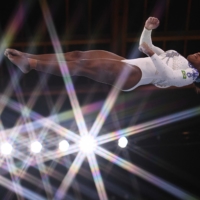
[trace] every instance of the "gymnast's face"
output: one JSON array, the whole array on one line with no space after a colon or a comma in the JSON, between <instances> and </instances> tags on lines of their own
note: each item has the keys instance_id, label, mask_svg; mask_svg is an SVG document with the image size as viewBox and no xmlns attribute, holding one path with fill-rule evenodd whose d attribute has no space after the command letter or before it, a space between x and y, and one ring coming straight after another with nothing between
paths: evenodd
<instances>
[{"instance_id":1,"label":"gymnast's face","mask_svg":"<svg viewBox=\"0 0 200 200\"><path fill-rule=\"evenodd\" d=\"M188 55L187 59L200 73L200 52L194 54Z\"/></svg>"}]
</instances>

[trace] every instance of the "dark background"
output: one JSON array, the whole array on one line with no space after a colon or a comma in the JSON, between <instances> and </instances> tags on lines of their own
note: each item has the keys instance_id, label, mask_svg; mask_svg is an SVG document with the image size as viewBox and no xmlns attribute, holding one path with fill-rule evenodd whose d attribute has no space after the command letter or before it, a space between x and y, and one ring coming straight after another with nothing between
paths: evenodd
<instances>
[{"instance_id":1,"label":"dark background","mask_svg":"<svg viewBox=\"0 0 200 200\"><path fill-rule=\"evenodd\" d=\"M120 92L118 97L100 132L100 135L120 129L125 128L154 120L158 122L158 127L147 130L128 137L129 143L125 149L120 149L117 145L117 140L101 145L106 149L149 172L193 195L200 199L200 186L199 182L200 176L198 163L200 148L200 124L199 111L200 96L195 91L193 85L181 88L159 89L153 86L142 86L131 92ZM138 51L138 42L146 19L150 16L154 16L160 18L160 26L153 32L152 37L154 44L165 50L174 49L184 56L199 51L200 47L200 4L199 0L184 0L180 1L166 0L62 0L48 0L47 2L63 51L101 49L110 51L127 58L143 57L144 55ZM0 12L0 97L2 103L2 94L7 96L16 102L20 102L21 95L25 106L30 97L36 99L32 109L43 116L51 116L51 109L59 98L64 99L55 112L59 113L72 109L62 78L33 71L24 75L2 55L6 47L13 48L34 54L53 53L54 49L41 9L44 1L17 0L19 1L1 1ZM102 158L97 155L97 159L104 182L108 198L112 200L125 199L129 200L136 199L142 200L151 199L178 199L172 195ZM93 114L84 115L89 130L112 87L108 86L83 77L72 77L73 82L80 105L84 106L94 103L99 104ZM99 199L87 160L86 159L64 199L81 199L86 200ZM58 172L60 176L55 178L51 173L46 173L55 192L77 154L72 154L59 159L45 162L44 165L50 167L54 173ZM34 184L29 180L35 177L41 182L42 176L37 167L29 166L24 176L19 179L22 186L48 199L43 184ZM20 109L15 111L9 107L9 101L6 106L1 108L1 131L14 127L20 116ZM27 199L22 195L17 195L4 185L0 180L0 199ZM0 167L0 176L12 181L13 170L8 168L7 160L1 156ZM165 125L159 126L159 119L169 116L169 120L174 116L178 119L178 112L191 111L191 117L186 117L182 114L183 119L175 122L174 119ZM73 119L61 123L61 125L79 134L77 127ZM56 139L49 145L54 147L59 139L58 135L49 130L47 135L43 142L49 143L49 136ZM17 139L14 143L20 151L27 151ZM14 159L13 164L18 169L23 161L19 159ZM44 82L36 92L35 88L40 80ZM18 81L13 81L18 73Z\"/></svg>"}]
</instances>

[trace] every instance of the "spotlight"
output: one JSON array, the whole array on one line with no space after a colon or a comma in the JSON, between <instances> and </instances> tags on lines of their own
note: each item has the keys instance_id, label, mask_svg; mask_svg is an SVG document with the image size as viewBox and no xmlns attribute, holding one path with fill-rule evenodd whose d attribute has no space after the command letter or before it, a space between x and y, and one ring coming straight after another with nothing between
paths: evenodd
<instances>
[{"instance_id":1,"label":"spotlight","mask_svg":"<svg viewBox=\"0 0 200 200\"><path fill-rule=\"evenodd\" d=\"M82 152L87 154L93 152L95 150L97 143L96 145L96 141L92 136L88 135L86 135L82 137L79 144L80 149Z\"/></svg>"},{"instance_id":2,"label":"spotlight","mask_svg":"<svg viewBox=\"0 0 200 200\"><path fill-rule=\"evenodd\" d=\"M12 147L11 144L10 144L7 142L6 142L2 144L1 147L1 153L4 155L10 155L12 151Z\"/></svg>"},{"instance_id":3,"label":"spotlight","mask_svg":"<svg viewBox=\"0 0 200 200\"><path fill-rule=\"evenodd\" d=\"M118 141L118 146L122 147L120 148L125 148L127 146L128 142L128 141L126 137L121 137Z\"/></svg>"},{"instance_id":4,"label":"spotlight","mask_svg":"<svg viewBox=\"0 0 200 200\"><path fill-rule=\"evenodd\" d=\"M37 141L35 141L31 143L31 151L34 153L39 153L41 151L42 147L41 143Z\"/></svg>"},{"instance_id":5,"label":"spotlight","mask_svg":"<svg viewBox=\"0 0 200 200\"><path fill-rule=\"evenodd\" d=\"M67 151L69 147L69 143L65 140L62 140L59 144L59 150L63 152Z\"/></svg>"}]
</instances>

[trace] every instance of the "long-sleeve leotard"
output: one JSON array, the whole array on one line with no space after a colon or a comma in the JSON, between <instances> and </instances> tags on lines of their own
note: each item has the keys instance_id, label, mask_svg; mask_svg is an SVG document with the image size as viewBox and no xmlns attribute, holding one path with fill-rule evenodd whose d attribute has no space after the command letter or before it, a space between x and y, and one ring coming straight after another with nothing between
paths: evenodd
<instances>
[{"instance_id":1,"label":"long-sleeve leotard","mask_svg":"<svg viewBox=\"0 0 200 200\"><path fill-rule=\"evenodd\" d=\"M140 81L137 85L132 88L129 89L132 90L140 85L149 84L153 84L158 87L163 88L174 86L180 87L188 85L194 82L194 80L198 77L199 73L196 69L190 67L188 61L182 56L177 52L173 50L170 50L165 52L161 49L157 47L152 44L151 35L151 31L144 28L140 40L140 44L144 42L146 42L155 53L153 56L145 58L132 59L128 60L124 60L122 61L136 66L137 66L141 69L142 73L142 77Z\"/></svg>"},{"instance_id":2,"label":"long-sleeve leotard","mask_svg":"<svg viewBox=\"0 0 200 200\"><path fill-rule=\"evenodd\" d=\"M152 42L151 36L152 30L147 30L149 29L144 28L140 38L139 44L140 46L143 42L147 43L150 48L158 55L162 54L163 53L165 52L160 48L153 45Z\"/></svg>"}]
</instances>

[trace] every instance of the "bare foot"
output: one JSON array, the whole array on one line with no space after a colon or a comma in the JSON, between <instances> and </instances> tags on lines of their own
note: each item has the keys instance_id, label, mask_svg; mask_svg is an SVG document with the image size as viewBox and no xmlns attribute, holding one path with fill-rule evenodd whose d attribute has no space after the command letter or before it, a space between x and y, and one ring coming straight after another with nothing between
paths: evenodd
<instances>
[{"instance_id":1,"label":"bare foot","mask_svg":"<svg viewBox=\"0 0 200 200\"><path fill-rule=\"evenodd\" d=\"M8 56L8 59L20 69L23 73L27 73L31 70L30 65L28 59L29 58L25 58L27 57L23 55L19 55L21 54L19 53L15 51L16 52L9 52L7 58Z\"/></svg>"},{"instance_id":2,"label":"bare foot","mask_svg":"<svg viewBox=\"0 0 200 200\"><path fill-rule=\"evenodd\" d=\"M152 56L154 53L150 47L144 42L139 46L139 50L148 56Z\"/></svg>"}]
</instances>

